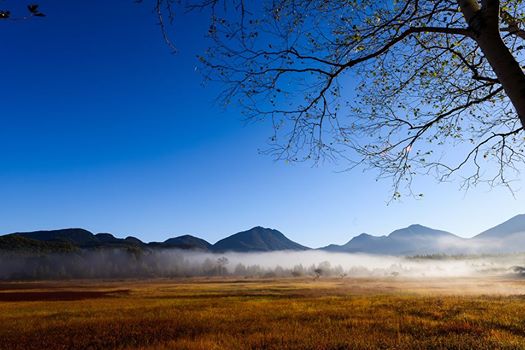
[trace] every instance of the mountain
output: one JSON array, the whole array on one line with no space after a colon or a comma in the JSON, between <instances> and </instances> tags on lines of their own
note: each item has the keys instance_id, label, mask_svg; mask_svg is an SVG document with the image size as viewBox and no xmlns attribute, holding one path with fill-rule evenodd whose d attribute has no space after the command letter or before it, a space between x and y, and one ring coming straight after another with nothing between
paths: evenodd
<instances>
[{"instance_id":1,"label":"mountain","mask_svg":"<svg viewBox=\"0 0 525 350\"><path fill-rule=\"evenodd\" d=\"M88 230L77 228L66 229L28 232L18 232L7 235L1 237L5 239L8 238L13 242L17 242L36 249L40 249L39 247L61 247L90 248L124 248L144 246L144 243L138 239L133 237L128 237L124 239L117 238L108 233L100 233L95 235Z\"/></svg>"},{"instance_id":2,"label":"mountain","mask_svg":"<svg viewBox=\"0 0 525 350\"><path fill-rule=\"evenodd\" d=\"M405 228L396 230L389 234L388 237L392 239L418 239L424 237L428 238L447 237L445 238L458 237L453 234L445 231L433 229L428 227L417 224L415 224Z\"/></svg>"},{"instance_id":3,"label":"mountain","mask_svg":"<svg viewBox=\"0 0 525 350\"><path fill-rule=\"evenodd\" d=\"M343 245L331 245L320 249L335 252L362 253L398 255L406 255L429 254L441 253L445 251L451 253L460 253L464 248L464 240L454 234L444 231L434 229L420 225L412 225L408 227L394 231L387 236L374 236L364 233L353 238L347 243Z\"/></svg>"},{"instance_id":4,"label":"mountain","mask_svg":"<svg viewBox=\"0 0 525 350\"><path fill-rule=\"evenodd\" d=\"M121 239L119 239L113 236L112 234L108 233L98 233L100 234L96 234L95 237L99 242L104 243L117 243L121 241Z\"/></svg>"},{"instance_id":5,"label":"mountain","mask_svg":"<svg viewBox=\"0 0 525 350\"><path fill-rule=\"evenodd\" d=\"M163 242L157 242L145 243L135 237L117 238L109 233L102 233L94 234L89 231L78 228L45 231L27 232L18 232L0 237L0 249L8 250L11 245L17 249L25 247L32 250L43 251L56 249L61 250L84 248L82 249L101 248L129 248L152 249L185 249L222 252L227 251L237 251L241 252L256 251L297 250L304 250L308 248L290 240L277 230L259 227L255 227L247 231L240 232L221 240L213 245L200 238L189 235L180 236L168 239Z\"/></svg>"},{"instance_id":6,"label":"mountain","mask_svg":"<svg viewBox=\"0 0 525 350\"><path fill-rule=\"evenodd\" d=\"M278 231L273 229L265 228L258 226L246 231L240 232L218 241L212 246L212 250L218 252L232 251L241 252L257 252L283 250L307 250L308 248L290 240L285 235Z\"/></svg>"},{"instance_id":7,"label":"mountain","mask_svg":"<svg viewBox=\"0 0 525 350\"><path fill-rule=\"evenodd\" d=\"M92 243L96 243L97 241L96 237L90 232L86 230L78 228L70 228L68 229L52 230L46 231L24 232L19 232L13 233L13 235L39 241L55 241L68 242L77 246L81 246Z\"/></svg>"},{"instance_id":8,"label":"mountain","mask_svg":"<svg viewBox=\"0 0 525 350\"><path fill-rule=\"evenodd\" d=\"M465 239L459 237L449 232L430 228L420 225L412 225L406 228L394 231L387 236L388 242L389 250L396 254L416 255L417 254L437 254L445 252L448 254L466 253Z\"/></svg>"},{"instance_id":9,"label":"mountain","mask_svg":"<svg viewBox=\"0 0 525 350\"><path fill-rule=\"evenodd\" d=\"M373 236L366 233L361 233L360 235L356 236L346 243L342 245L332 244L319 249L334 252L341 252L345 253L350 252L364 252L368 251L369 247L374 246L376 247L382 245L382 242L386 240L386 236Z\"/></svg>"},{"instance_id":10,"label":"mountain","mask_svg":"<svg viewBox=\"0 0 525 350\"><path fill-rule=\"evenodd\" d=\"M506 237L517 234L521 234L525 235L525 214L521 214L523 215L518 215L501 224L487 230L481 233L474 237L476 239L498 239Z\"/></svg>"},{"instance_id":11,"label":"mountain","mask_svg":"<svg viewBox=\"0 0 525 350\"><path fill-rule=\"evenodd\" d=\"M81 245L79 247L86 248L137 248L144 247L145 243L138 239L134 237L127 237L124 239L114 237L112 234L106 233L100 233L95 235L96 242L91 242L87 244Z\"/></svg>"},{"instance_id":12,"label":"mountain","mask_svg":"<svg viewBox=\"0 0 525 350\"><path fill-rule=\"evenodd\" d=\"M0 252L12 251L17 252L25 251L39 252L67 252L82 249L98 249L109 248L141 250L162 249L185 249L216 252L234 251L239 252L261 252L283 250L304 250L311 249L290 240L283 234L277 230L257 226L249 230L237 233L221 240L213 245L200 238L188 235L170 238L163 242L145 243L134 237L118 238L108 232L95 234L81 228L28 232L21 232L0 236ZM470 239L461 238L449 232L434 229L420 225L412 225L392 232L386 236L375 236L364 233L354 237L343 245L331 245L318 249L333 252L360 253L394 255L459 254L501 253L525 252L525 214L516 216L505 222L485 231Z\"/></svg>"},{"instance_id":13,"label":"mountain","mask_svg":"<svg viewBox=\"0 0 525 350\"><path fill-rule=\"evenodd\" d=\"M471 239L471 244L478 247L478 251L485 253L506 253L521 252L525 250L525 215L518 215L503 223L487 230L479 234Z\"/></svg>"},{"instance_id":14,"label":"mountain","mask_svg":"<svg viewBox=\"0 0 525 350\"><path fill-rule=\"evenodd\" d=\"M21 252L44 253L68 253L77 250L75 246L69 242L59 241L41 241L12 234L10 235L0 236L0 252L13 252L17 253Z\"/></svg>"},{"instance_id":15,"label":"mountain","mask_svg":"<svg viewBox=\"0 0 525 350\"><path fill-rule=\"evenodd\" d=\"M189 235L184 235L173 238L168 239L162 243L157 243L155 246L165 248L174 248L183 249L198 250L207 251L211 249L212 245L208 242L200 238Z\"/></svg>"}]
</instances>

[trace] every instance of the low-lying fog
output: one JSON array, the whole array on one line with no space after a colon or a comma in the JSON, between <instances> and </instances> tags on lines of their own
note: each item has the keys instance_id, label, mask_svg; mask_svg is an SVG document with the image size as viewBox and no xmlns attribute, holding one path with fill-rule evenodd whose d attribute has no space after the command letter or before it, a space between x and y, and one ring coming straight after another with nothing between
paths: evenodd
<instances>
[{"instance_id":1,"label":"low-lying fog","mask_svg":"<svg viewBox=\"0 0 525 350\"><path fill-rule=\"evenodd\" d=\"M171 250L147 251L103 250L96 251L85 250L74 253L46 255L42 254L0 253L0 279L101 278L145 278L168 277L213 276L223 275L263 277L289 277L310 276L314 278L331 277L379 277L392 276L421 278L422 277L462 277L505 274L520 275L524 270L520 267L525 265L525 254L482 256L442 256L404 257L310 251L293 252L287 251L256 253L231 253L217 254L191 251Z\"/></svg>"},{"instance_id":2,"label":"low-lying fog","mask_svg":"<svg viewBox=\"0 0 525 350\"><path fill-rule=\"evenodd\" d=\"M225 257L228 263L224 266L228 273L234 274L245 271L253 271L279 275L285 274L296 275L355 276L363 277L371 276L439 277L470 276L484 274L508 273L512 270L515 274L520 272L518 267L525 263L525 254L493 256L438 256L403 257L350 253L334 253L319 251L306 251L298 252L280 251L278 252L256 253L198 254L193 254L185 256L189 263L202 264L203 261L216 259L216 264L221 264L220 258Z\"/></svg>"}]
</instances>

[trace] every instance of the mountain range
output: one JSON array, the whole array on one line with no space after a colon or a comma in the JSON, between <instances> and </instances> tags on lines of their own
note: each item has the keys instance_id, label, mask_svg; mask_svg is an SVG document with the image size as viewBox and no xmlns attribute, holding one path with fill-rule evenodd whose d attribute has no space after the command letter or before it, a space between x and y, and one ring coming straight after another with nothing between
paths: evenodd
<instances>
[{"instance_id":1,"label":"mountain range","mask_svg":"<svg viewBox=\"0 0 525 350\"><path fill-rule=\"evenodd\" d=\"M335 252L362 253L397 255L457 254L509 253L525 251L525 213L514 217L505 222L468 239L460 237L449 232L434 229L416 224L402 229L396 230L385 236L374 236L364 233L352 238L348 243L341 245L330 245L319 249Z\"/></svg>"},{"instance_id":2,"label":"mountain range","mask_svg":"<svg viewBox=\"0 0 525 350\"><path fill-rule=\"evenodd\" d=\"M285 250L293 250L298 251L311 249L289 239L278 230L258 226L232 235L212 244L196 236L185 235L167 239L163 242L154 242L146 243L134 237L118 238L109 233L94 234L84 229L76 228L46 231L18 232L0 236L0 251L18 251L61 252L79 249L95 249L114 248L137 249L183 249L214 252L263 252ZM360 253L394 255L508 253L525 251L525 214L514 217L469 239L462 238L449 232L434 229L420 225L413 225L396 230L385 236L375 236L364 233L354 237L344 245L333 244L318 249L323 251L346 253Z\"/></svg>"},{"instance_id":3,"label":"mountain range","mask_svg":"<svg viewBox=\"0 0 525 350\"><path fill-rule=\"evenodd\" d=\"M59 252L81 249L121 248L132 249L177 249L222 252L232 251L241 252L258 252L282 250L305 250L309 248L292 241L279 231L258 226L249 230L237 233L221 240L213 245L203 239L189 235L185 235L167 239L163 242L152 242L146 243L135 237L117 238L109 233L101 233L95 234L82 228L74 228L44 231L24 232L17 232L0 236L0 250L14 250L61 251Z\"/></svg>"},{"instance_id":4,"label":"mountain range","mask_svg":"<svg viewBox=\"0 0 525 350\"><path fill-rule=\"evenodd\" d=\"M331 245L320 249L329 251L358 253L357 252L377 254L407 255L420 254L432 254L444 252L451 253L460 253L458 247L464 247L467 240L445 231L437 230L420 225L412 225L408 227L394 231L387 236L374 236L364 233L353 238L347 243L343 245Z\"/></svg>"}]
</instances>

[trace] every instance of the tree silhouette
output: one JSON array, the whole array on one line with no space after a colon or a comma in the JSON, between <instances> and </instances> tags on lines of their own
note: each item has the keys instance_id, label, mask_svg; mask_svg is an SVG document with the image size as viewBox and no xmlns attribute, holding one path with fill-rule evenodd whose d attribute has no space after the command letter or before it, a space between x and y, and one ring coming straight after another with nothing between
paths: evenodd
<instances>
[{"instance_id":1,"label":"tree silhouette","mask_svg":"<svg viewBox=\"0 0 525 350\"><path fill-rule=\"evenodd\" d=\"M234 0L155 0L149 1L135 0L153 5L166 43L175 51L167 27L174 19L174 14L188 10L208 11L210 15L209 37L213 45L200 59L206 79L225 83L221 101L239 103L250 120L269 120L274 128L267 151L278 159L296 162L309 161L315 164L328 160L343 162L343 168L364 167L378 170L378 177L393 180L394 199L406 188L410 194L412 181L418 175L431 175L442 181L459 178L464 189L482 182L492 185L509 185L525 162L525 75L521 67L523 61L525 5L523 0L396 0L392 2L365 0L272 0L256 1ZM28 4L29 16L15 17L6 9L0 11L0 20L45 16L36 4Z\"/></svg>"},{"instance_id":2,"label":"tree silhouette","mask_svg":"<svg viewBox=\"0 0 525 350\"><path fill-rule=\"evenodd\" d=\"M217 265L218 273L219 275L223 275L226 274L227 270L226 271L226 266L229 262L228 258L223 256L224 257L219 257L217 260Z\"/></svg>"},{"instance_id":3,"label":"tree silhouette","mask_svg":"<svg viewBox=\"0 0 525 350\"><path fill-rule=\"evenodd\" d=\"M415 175L432 175L443 182L458 174L465 188L483 182L508 185L524 161L525 76L520 65L523 59L525 32L522 28L525 7L522 0L505 1L489 0L401 0L390 2L366 0L335 1L315 0L280 0L257 2L238 0L189 1L188 9L210 11L211 21L208 35L213 43L207 53L200 58L206 78L226 83L221 101L240 103L250 120L270 120L275 129L267 151L279 159L317 163L328 160L344 161L345 167L362 166L379 170L378 178L392 178L395 198L405 186L409 191ZM159 18L172 18L175 1L156 0Z\"/></svg>"}]
</instances>

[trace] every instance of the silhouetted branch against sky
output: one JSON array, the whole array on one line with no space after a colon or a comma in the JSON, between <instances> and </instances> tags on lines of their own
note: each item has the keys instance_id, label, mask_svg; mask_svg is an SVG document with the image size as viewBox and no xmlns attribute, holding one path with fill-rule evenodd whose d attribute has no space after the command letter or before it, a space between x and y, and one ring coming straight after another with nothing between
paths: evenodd
<instances>
[{"instance_id":1,"label":"silhouetted branch against sky","mask_svg":"<svg viewBox=\"0 0 525 350\"><path fill-rule=\"evenodd\" d=\"M268 120L275 127L267 152L282 160L318 164L324 161L336 161L345 169L360 167L375 169L379 177L393 180L393 199L405 193L413 194L411 184L414 177L432 175L439 181L460 180L463 189L481 183L510 186L513 177L518 175L525 159L525 140L523 129L525 122L525 75L522 70L525 31L522 26L525 14L523 1L471 0L328 1L320 0L276 0L272 1L208 0L199 1L155 0L149 2L137 0L146 4L153 4L164 40L175 51L170 35L175 14L183 15L188 11L198 11L210 17L208 36L211 46L199 59L206 79L223 83L222 102L240 104L249 120Z\"/></svg>"},{"instance_id":2,"label":"silhouetted branch against sky","mask_svg":"<svg viewBox=\"0 0 525 350\"><path fill-rule=\"evenodd\" d=\"M211 47L200 59L207 79L224 83L222 102L239 103L249 119L271 120L275 130L268 152L280 159L294 162L309 161L315 164L327 160L342 162L350 168L361 166L378 170L379 177L393 180L393 197L398 198L405 189L412 195L411 184L415 176L432 175L440 181L459 179L464 189L479 183L509 186L513 176L517 176L524 160L525 76L521 69L524 32L522 27L524 16L523 1L487 1L461 0L376 2L372 1L299 1L289 0L258 2L215 0L185 3L188 10L209 10ZM159 0L170 9L175 4Z\"/></svg>"}]
</instances>

